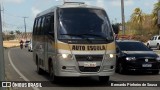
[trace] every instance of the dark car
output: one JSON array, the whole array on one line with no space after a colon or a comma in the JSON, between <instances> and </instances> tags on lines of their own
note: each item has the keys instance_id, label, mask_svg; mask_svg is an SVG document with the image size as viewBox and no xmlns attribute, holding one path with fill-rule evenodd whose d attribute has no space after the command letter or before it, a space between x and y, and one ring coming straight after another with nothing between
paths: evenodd
<instances>
[{"instance_id":1,"label":"dark car","mask_svg":"<svg viewBox=\"0 0 160 90\"><path fill-rule=\"evenodd\" d=\"M150 71L154 74L158 74L159 73L160 65L160 57L150 49L141 42L132 40L117 40L117 57L116 68L116 72L121 73L123 73L127 71Z\"/></svg>"}]
</instances>

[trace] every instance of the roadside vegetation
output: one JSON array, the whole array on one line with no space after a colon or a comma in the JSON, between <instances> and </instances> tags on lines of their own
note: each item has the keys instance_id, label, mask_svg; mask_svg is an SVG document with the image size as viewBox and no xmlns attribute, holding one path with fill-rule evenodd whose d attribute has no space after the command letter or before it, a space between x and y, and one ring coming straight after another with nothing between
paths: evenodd
<instances>
[{"instance_id":1,"label":"roadside vegetation","mask_svg":"<svg viewBox=\"0 0 160 90\"><path fill-rule=\"evenodd\" d=\"M125 35L129 35L134 37L134 39L139 40L145 42L148 40L154 35L160 34L160 26L158 26L158 10L160 10L160 2L154 4L154 8L151 14L147 14L145 13L139 8L138 7L134 9L134 10L130 18L130 20L125 23ZM120 29L119 34L120 35L122 35L122 31Z\"/></svg>"}]
</instances>

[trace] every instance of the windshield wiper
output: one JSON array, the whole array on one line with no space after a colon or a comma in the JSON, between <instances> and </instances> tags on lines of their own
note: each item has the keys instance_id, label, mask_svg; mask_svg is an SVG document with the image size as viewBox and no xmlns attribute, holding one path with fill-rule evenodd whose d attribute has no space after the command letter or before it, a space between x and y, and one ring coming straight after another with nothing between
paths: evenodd
<instances>
[{"instance_id":1,"label":"windshield wiper","mask_svg":"<svg viewBox=\"0 0 160 90\"><path fill-rule=\"evenodd\" d=\"M93 42L89 39L84 37L84 35L78 34L59 34L61 35L65 35L72 36L76 36L86 40L90 43L91 43Z\"/></svg>"},{"instance_id":2,"label":"windshield wiper","mask_svg":"<svg viewBox=\"0 0 160 90\"><path fill-rule=\"evenodd\" d=\"M86 35L95 36L105 40L106 42L109 41L107 38L101 35L94 34L90 34L86 33L87 34L79 34L82 35Z\"/></svg>"}]
</instances>

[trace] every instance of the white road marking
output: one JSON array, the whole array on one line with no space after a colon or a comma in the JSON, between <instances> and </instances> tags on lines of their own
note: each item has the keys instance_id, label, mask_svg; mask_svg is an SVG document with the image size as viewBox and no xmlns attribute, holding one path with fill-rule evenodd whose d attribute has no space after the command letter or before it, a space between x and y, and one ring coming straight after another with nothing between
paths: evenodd
<instances>
[{"instance_id":1,"label":"white road marking","mask_svg":"<svg viewBox=\"0 0 160 90\"><path fill-rule=\"evenodd\" d=\"M11 57L10 56L10 49L8 52L8 57L11 65L16 72L26 81L31 81L25 77L15 66L12 61ZM34 90L40 90L40 89L36 87L32 87L33 89Z\"/></svg>"}]
</instances>

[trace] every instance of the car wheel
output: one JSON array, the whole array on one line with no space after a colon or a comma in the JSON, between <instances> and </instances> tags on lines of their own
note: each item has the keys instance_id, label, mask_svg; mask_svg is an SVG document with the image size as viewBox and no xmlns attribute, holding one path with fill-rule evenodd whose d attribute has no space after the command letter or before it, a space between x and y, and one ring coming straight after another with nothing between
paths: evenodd
<instances>
[{"instance_id":1,"label":"car wheel","mask_svg":"<svg viewBox=\"0 0 160 90\"><path fill-rule=\"evenodd\" d=\"M118 66L118 71L120 74L124 74L124 72L125 72L123 67L121 63L119 63Z\"/></svg>"},{"instance_id":2,"label":"car wheel","mask_svg":"<svg viewBox=\"0 0 160 90\"><path fill-rule=\"evenodd\" d=\"M99 76L99 81L103 83L108 83L109 79L109 76Z\"/></svg>"},{"instance_id":3,"label":"car wheel","mask_svg":"<svg viewBox=\"0 0 160 90\"><path fill-rule=\"evenodd\" d=\"M158 43L157 45L157 49L160 50L160 47Z\"/></svg>"},{"instance_id":4,"label":"car wheel","mask_svg":"<svg viewBox=\"0 0 160 90\"><path fill-rule=\"evenodd\" d=\"M159 70L155 70L151 72L154 74L159 74Z\"/></svg>"},{"instance_id":5,"label":"car wheel","mask_svg":"<svg viewBox=\"0 0 160 90\"><path fill-rule=\"evenodd\" d=\"M147 47L150 48L149 42L148 44L147 42Z\"/></svg>"}]
</instances>

